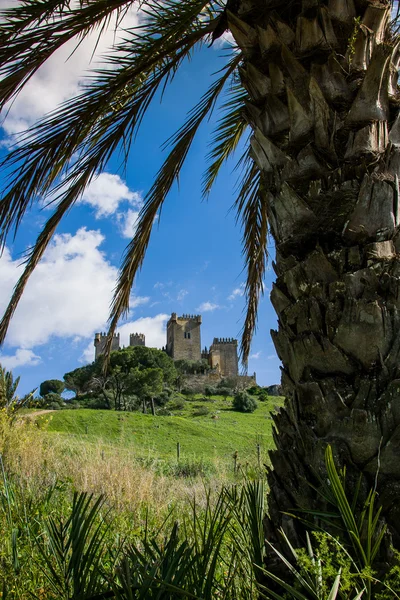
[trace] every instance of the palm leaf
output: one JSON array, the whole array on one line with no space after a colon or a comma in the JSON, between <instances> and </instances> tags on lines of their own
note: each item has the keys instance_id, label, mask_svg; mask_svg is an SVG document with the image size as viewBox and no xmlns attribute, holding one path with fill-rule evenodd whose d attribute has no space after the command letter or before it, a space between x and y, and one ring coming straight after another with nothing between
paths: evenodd
<instances>
[{"instance_id":1,"label":"palm leaf","mask_svg":"<svg viewBox=\"0 0 400 600\"><path fill-rule=\"evenodd\" d=\"M110 65L115 64L116 68L97 71L95 81L87 85L82 95L67 102L57 111L40 122L21 138L22 145L12 150L3 163L3 167L15 169L9 176L9 182L0 205L0 242L4 244L11 228L17 230L26 211L30 204L51 191L53 201L57 206L27 257L25 269L15 288L13 295L0 324L0 343L4 341L8 326L30 276L43 255L60 221L81 195L86 187L97 173L104 168L111 155L124 140L127 148L158 88L170 82L182 61L189 56L194 46L212 31L213 24L200 22L197 18L198 10L208 3L203 0L195 3L186 2L184 6L169 2L161 10L156 10L158 3L153 3L146 26L130 40L119 45L109 59ZM164 25L163 35L158 35L160 22ZM183 151L181 163L187 155ZM55 191L50 189L56 183ZM190 133L186 132L189 143Z\"/></svg>"},{"instance_id":2,"label":"palm leaf","mask_svg":"<svg viewBox=\"0 0 400 600\"><path fill-rule=\"evenodd\" d=\"M235 205L236 210L243 229L242 243L245 266L247 273L246 277L245 292L247 309L245 321L242 333L241 348L241 355L243 364L247 364L252 338L256 328L258 307L260 297L263 293L263 283L268 257L268 251L267 247L268 237L267 194L264 188L262 175L248 152L243 159L245 167L245 174Z\"/></svg>"},{"instance_id":3,"label":"palm leaf","mask_svg":"<svg viewBox=\"0 0 400 600\"><path fill-rule=\"evenodd\" d=\"M211 145L211 149L206 158L211 162L203 178L203 188L202 193L204 197L208 195L215 181L222 166L225 162L235 151L246 129L248 124L243 111L247 95L241 84L236 81L228 91L228 99L221 108L223 116L218 122Z\"/></svg>"},{"instance_id":4,"label":"palm leaf","mask_svg":"<svg viewBox=\"0 0 400 600\"><path fill-rule=\"evenodd\" d=\"M149 242L154 222L172 185L178 178L182 167L195 136L201 124L212 112L219 96L240 62L240 56L235 56L223 70L223 74L213 83L197 105L190 111L187 121L181 128L169 141L172 149L158 173L155 181L145 199L145 203L139 215L137 229L134 237L126 249L111 309L108 336L104 351L106 369L107 359L111 351L112 339L120 318L126 314L129 309L130 294L134 278L142 265Z\"/></svg>"}]
</instances>

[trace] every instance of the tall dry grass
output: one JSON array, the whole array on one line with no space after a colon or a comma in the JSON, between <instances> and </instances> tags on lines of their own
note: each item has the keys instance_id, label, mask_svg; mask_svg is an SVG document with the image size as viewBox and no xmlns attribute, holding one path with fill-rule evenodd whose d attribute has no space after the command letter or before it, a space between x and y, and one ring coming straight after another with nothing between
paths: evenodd
<instances>
[{"instance_id":1,"label":"tall dry grass","mask_svg":"<svg viewBox=\"0 0 400 600\"><path fill-rule=\"evenodd\" d=\"M107 445L101 440L91 444L83 438L61 436L47 433L33 419L21 418L12 423L3 415L0 419L0 448L7 471L17 476L21 483L29 487L48 488L58 482L64 483L73 490L105 495L108 502L115 510L140 516L150 511L156 520L174 510L178 511L189 505L188 500L194 497L200 506L206 503L206 489L216 492L229 482L229 475L224 464L216 461L213 465L214 474L205 481L201 477L189 478L172 476L162 472L174 466L163 463L150 456L145 464L134 456L133 450L117 446Z\"/></svg>"}]
</instances>

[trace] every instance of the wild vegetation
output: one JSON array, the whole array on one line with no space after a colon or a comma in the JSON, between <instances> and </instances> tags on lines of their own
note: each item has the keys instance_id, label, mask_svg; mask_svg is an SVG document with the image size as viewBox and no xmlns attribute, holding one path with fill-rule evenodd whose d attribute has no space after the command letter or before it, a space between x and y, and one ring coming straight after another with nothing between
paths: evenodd
<instances>
[{"instance_id":1,"label":"wild vegetation","mask_svg":"<svg viewBox=\"0 0 400 600\"><path fill-rule=\"evenodd\" d=\"M265 524L268 577L295 598L376 597L397 593L377 584L388 563L398 567L390 542L400 545L400 484L399 285L400 224L398 206L399 191L400 127L398 72L399 62L399 3L386 0L230 0L226 3L201 0L136 2L144 13L140 28L126 30L123 41L110 50L106 67L94 73L81 92L23 135L2 164L8 177L0 208L0 238L3 243L21 223L30 205L52 197L54 209L27 258L24 270L0 324L0 340L4 340L11 319L28 280L62 219L98 172L104 169L114 149L129 147L152 101L197 48L211 45L229 29L235 42L223 67L177 133L168 142L169 153L145 199L134 237L126 249L111 309L108 349L121 316L128 310L132 283L144 260L155 219L179 173L201 123L208 118L216 106L222 106L222 117L217 124L202 190L207 196L222 165L251 131L238 162L244 169L234 205L243 228L247 309L242 340L242 357L248 359L267 260L268 231L276 244L276 283L270 296L278 315L278 331L272 335L283 366L283 384L288 404L276 417L276 450L271 453L272 469L268 471L268 511ZM0 107L6 106L59 47L73 39L78 43L94 30L102 34L114 16L118 25L127 9L137 4L131 0L83 0L75 3L59 0L27 0L6 10L0 30ZM279 577L279 567L288 563L282 552L303 546L310 515L341 539L333 547L357 566L356 585L351 586L346 565L333 566L334 582L322 586L326 538L308 545L308 559L288 568L297 586ZM201 593L235 597L237 587L230 580L230 586L201 589ZM337 463L346 470L346 496L332 469L331 446ZM120 577L133 570L120 567L114 595L129 594ZM153 560L142 559L147 566L164 564L153 545ZM115 402L119 409L124 397L115 383ZM156 567L151 580L155 586L164 585ZM152 398L151 384L143 382L144 396ZM174 593L169 587L154 591L159 597ZM330 487L325 494L316 493L329 477ZM188 565L193 551L178 545L178 553L188 551ZM283 526L290 535L289 545L280 532ZM270 589L270 597L279 598L279 592ZM311 579L301 570L313 569ZM376 492L381 507L375 512ZM377 560L376 576L371 565Z\"/></svg>"}]
</instances>

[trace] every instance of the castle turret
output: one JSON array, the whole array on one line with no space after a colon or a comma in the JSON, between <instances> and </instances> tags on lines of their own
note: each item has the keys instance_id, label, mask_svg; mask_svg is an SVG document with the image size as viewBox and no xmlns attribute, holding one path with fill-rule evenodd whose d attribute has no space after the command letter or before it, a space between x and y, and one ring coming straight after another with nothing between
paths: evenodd
<instances>
[{"instance_id":1,"label":"castle turret","mask_svg":"<svg viewBox=\"0 0 400 600\"><path fill-rule=\"evenodd\" d=\"M179 360L183 359L197 361L201 360L201 334L200 332L202 319L200 315L189 315L185 314L179 317L173 312L170 319L167 324L167 346L166 348L167 354L175 360Z\"/></svg>"},{"instance_id":2,"label":"castle turret","mask_svg":"<svg viewBox=\"0 0 400 600\"><path fill-rule=\"evenodd\" d=\"M210 366L214 369L218 369L222 377L237 376L238 374L238 354L237 349L238 343L236 339L230 338L214 338L214 339L209 351L209 358Z\"/></svg>"},{"instance_id":3,"label":"castle turret","mask_svg":"<svg viewBox=\"0 0 400 600\"><path fill-rule=\"evenodd\" d=\"M95 334L94 342L95 350L95 360L104 353L104 350L107 338L107 334L102 332ZM120 333L113 335L111 351L120 350Z\"/></svg>"},{"instance_id":4,"label":"castle turret","mask_svg":"<svg viewBox=\"0 0 400 600\"><path fill-rule=\"evenodd\" d=\"M132 333L134 334L130 334L130 337L129 346L145 346L145 335L141 333Z\"/></svg>"}]
</instances>

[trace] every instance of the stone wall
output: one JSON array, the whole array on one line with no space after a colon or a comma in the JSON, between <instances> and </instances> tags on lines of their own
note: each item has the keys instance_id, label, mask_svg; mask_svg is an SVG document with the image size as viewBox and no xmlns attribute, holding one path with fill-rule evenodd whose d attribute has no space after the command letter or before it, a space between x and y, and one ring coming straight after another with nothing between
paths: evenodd
<instances>
[{"instance_id":1,"label":"stone wall","mask_svg":"<svg viewBox=\"0 0 400 600\"><path fill-rule=\"evenodd\" d=\"M237 349L238 341L232 338L214 338L214 339L209 351L210 359L210 364L213 369L219 368L221 375L225 377L236 376L238 375L238 356Z\"/></svg>"},{"instance_id":2,"label":"stone wall","mask_svg":"<svg viewBox=\"0 0 400 600\"><path fill-rule=\"evenodd\" d=\"M171 317L167 324L167 343L166 350L168 355L175 360L186 360L199 361L201 358L201 336L200 332L201 320L201 315L184 315L178 318L176 313L172 313Z\"/></svg>"},{"instance_id":3,"label":"stone wall","mask_svg":"<svg viewBox=\"0 0 400 600\"><path fill-rule=\"evenodd\" d=\"M182 388L192 388L197 393L204 393L207 386L216 386L222 383L225 379L230 386L233 384L237 390L243 390L256 385L256 380L255 376L240 376L240 375L224 378L218 373L204 373L206 374L185 375L185 382Z\"/></svg>"}]
</instances>

